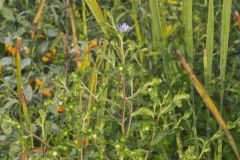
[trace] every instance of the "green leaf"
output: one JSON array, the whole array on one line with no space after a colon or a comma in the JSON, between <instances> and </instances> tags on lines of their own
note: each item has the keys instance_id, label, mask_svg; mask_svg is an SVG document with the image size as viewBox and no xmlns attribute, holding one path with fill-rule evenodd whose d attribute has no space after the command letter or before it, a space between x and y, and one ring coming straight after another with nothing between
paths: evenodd
<instances>
[{"instance_id":1,"label":"green leaf","mask_svg":"<svg viewBox=\"0 0 240 160\"><path fill-rule=\"evenodd\" d=\"M189 94L181 93L183 94L178 94L174 96L174 101L177 106L180 107L182 106L182 101L185 99L189 99Z\"/></svg>"},{"instance_id":2,"label":"green leaf","mask_svg":"<svg viewBox=\"0 0 240 160\"><path fill-rule=\"evenodd\" d=\"M44 42L39 45L38 44L37 52L42 54L43 53L47 51L48 46L48 42L44 41Z\"/></svg>"},{"instance_id":3,"label":"green leaf","mask_svg":"<svg viewBox=\"0 0 240 160\"><path fill-rule=\"evenodd\" d=\"M14 104L18 104L20 102L16 99L12 99L6 103L3 108L6 109L14 105Z\"/></svg>"},{"instance_id":4,"label":"green leaf","mask_svg":"<svg viewBox=\"0 0 240 160\"><path fill-rule=\"evenodd\" d=\"M145 115L148 116L152 116L150 117L154 118L154 112L149 109L145 107L141 107L141 108L134 112L132 114L133 117L138 115L145 116Z\"/></svg>"},{"instance_id":5,"label":"green leaf","mask_svg":"<svg viewBox=\"0 0 240 160\"><path fill-rule=\"evenodd\" d=\"M14 37L18 37L23 35L26 31L26 29L24 27L20 27L20 29L19 27L17 31L12 33L13 38Z\"/></svg>"},{"instance_id":6,"label":"green leaf","mask_svg":"<svg viewBox=\"0 0 240 160\"><path fill-rule=\"evenodd\" d=\"M178 100L188 99L189 98L189 94L183 93L179 94L178 94L174 96L174 101L180 101Z\"/></svg>"},{"instance_id":7,"label":"green leaf","mask_svg":"<svg viewBox=\"0 0 240 160\"><path fill-rule=\"evenodd\" d=\"M4 134L8 135L12 133L12 127L7 123L3 121L1 125L1 127L3 131Z\"/></svg>"},{"instance_id":8,"label":"green leaf","mask_svg":"<svg viewBox=\"0 0 240 160\"><path fill-rule=\"evenodd\" d=\"M31 65L31 58L26 58L22 60L21 63L21 69L23 69L28 66Z\"/></svg>"},{"instance_id":9,"label":"green leaf","mask_svg":"<svg viewBox=\"0 0 240 160\"><path fill-rule=\"evenodd\" d=\"M60 34L59 33L56 29L49 29L45 31L45 34L49 37L56 37Z\"/></svg>"},{"instance_id":10,"label":"green leaf","mask_svg":"<svg viewBox=\"0 0 240 160\"><path fill-rule=\"evenodd\" d=\"M6 7L3 7L0 11L2 16L7 20L12 21L16 20L15 19L13 13L11 9Z\"/></svg>"},{"instance_id":11,"label":"green leaf","mask_svg":"<svg viewBox=\"0 0 240 160\"><path fill-rule=\"evenodd\" d=\"M4 58L0 59L0 64L3 66L11 65L13 62L12 57L2 57Z\"/></svg>"},{"instance_id":12,"label":"green leaf","mask_svg":"<svg viewBox=\"0 0 240 160\"><path fill-rule=\"evenodd\" d=\"M12 99L6 103L1 109L0 107L0 116L3 115L6 110L7 109L13 106L14 104L18 104L19 103L17 99Z\"/></svg>"},{"instance_id":13,"label":"green leaf","mask_svg":"<svg viewBox=\"0 0 240 160\"><path fill-rule=\"evenodd\" d=\"M13 143L9 146L9 155L15 155L21 152L21 148L19 144ZM21 157L20 159L22 159Z\"/></svg>"},{"instance_id":14,"label":"green leaf","mask_svg":"<svg viewBox=\"0 0 240 160\"><path fill-rule=\"evenodd\" d=\"M153 139L152 146L159 144L164 138L165 138L172 135L175 135L183 129L179 128L173 128L173 129L166 131L160 131L160 133L158 133L154 140Z\"/></svg>"},{"instance_id":15,"label":"green leaf","mask_svg":"<svg viewBox=\"0 0 240 160\"><path fill-rule=\"evenodd\" d=\"M101 9L97 1L98 0L85 0L86 3L94 16L96 20L100 26L103 32L107 35L108 35L108 33L105 26L104 27L105 22L105 18Z\"/></svg>"},{"instance_id":16,"label":"green leaf","mask_svg":"<svg viewBox=\"0 0 240 160\"><path fill-rule=\"evenodd\" d=\"M30 85L26 85L23 90L25 97L28 102L32 100L33 93L32 88Z\"/></svg>"}]
</instances>

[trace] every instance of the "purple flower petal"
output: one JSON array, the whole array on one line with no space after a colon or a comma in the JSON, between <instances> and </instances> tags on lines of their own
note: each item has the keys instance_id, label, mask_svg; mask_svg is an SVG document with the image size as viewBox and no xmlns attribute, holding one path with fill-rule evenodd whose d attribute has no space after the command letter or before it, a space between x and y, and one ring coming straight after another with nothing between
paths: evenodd
<instances>
[{"instance_id":1,"label":"purple flower petal","mask_svg":"<svg viewBox=\"0 0 240 160\"><path fill-rule=\"evenodd\" d=\"M120 32L126 32L130 30L131 28L128 24L124 23L120 24L118 26Z\"/></svg>"}]
</instances>

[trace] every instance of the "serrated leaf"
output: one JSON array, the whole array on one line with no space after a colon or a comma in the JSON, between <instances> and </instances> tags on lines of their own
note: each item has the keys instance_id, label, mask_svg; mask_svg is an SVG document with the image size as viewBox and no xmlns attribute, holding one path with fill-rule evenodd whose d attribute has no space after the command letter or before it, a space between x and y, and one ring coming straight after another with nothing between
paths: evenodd
<instances>
[{"instance_id":1,"label":"serrated leaf","mask_svg":"<svg viewBox=\"0 0 240 160\"><path fill-rule=\"evenodd\" d=\"M7 20L12 21L14 21L14 17L13 13L11 9L6 7L3 7L0 11L2 16Z\"/></svg>"},{"instance_id":2,"label":"serrated leaf","mask_svg":"<svg viewBox=\"0 0 240 160\"><path fill-rule=\"evenodd\" d=\"M154 112L149 109L145 107L141 107L141 108L134 112L132 114L133 117L138 115L145 116L152 116L150 117L154 118Z\"/></svg>"}]
</instances>

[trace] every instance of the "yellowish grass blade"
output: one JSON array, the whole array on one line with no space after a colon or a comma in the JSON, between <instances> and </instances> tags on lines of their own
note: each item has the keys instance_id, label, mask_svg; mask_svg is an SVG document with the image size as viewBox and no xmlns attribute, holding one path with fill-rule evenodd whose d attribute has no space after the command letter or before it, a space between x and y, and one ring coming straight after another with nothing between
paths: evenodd
<instances>
[{"instance_id":1,"label":"yellowish grass blade","mask_svg":"<svg viewBox=\"0 0 240 160\"><path fill-rule=\"evenodd\" d=\"M17 86L17 90L20 102L22 106L23 114L25 120L28 128L29 132L32 133L32 128L31 120L27 106L27 104L25 96L23 92L22 86L22 82L21 67L21 61L20 50L21 42L21 38L17 38L16 53L15 52L16 56L15 54L16 62L16 70ZM31 137L31 144L33 148L33 137L31 133L30 139Z\"/></svg>"},{"instance_id":2,"label":"yellowish grass blade","mask_svg":"<svg viewBox=\"0 0 240 160\"><path fill-rule=\"evenodd\" d=\"M240 160L240 155L238 149L234 140L224 120L219 111L215 105L213 101L207 93L207 92L201 83L197 78L190 67L183 55L180 51L177 51L179 58L179 59L188 75L195 87L199 94L202 98L207 107L211 112L219 124L222 128L226 135L228 139L229 143L232 147L238 159L239 160Z\"/></svg>"},{"instance_id":3,"label":"yellowish grass blade","mask_svg":"<svg viewBox=\"0 0 240 160\"><path fill-rule=\"evenodd\" d=\"M105 19L105 18L101 9L97 1L98 0L85 0L85 1L87 4L89 8L94 16L96 20L100 26L105 35L107 35L107 31L105 25L104 27Z\"/></svg>"},{"instance_id":4,"label":"yellowish grass blade","mask_svg":"<svg viewBox=\"0 0 240 160\"><path fill-rule=\"evenodd\" d=\"M42 0L42 1L39 8L37 13L35 17L33 22L35 23L33 24L37 24L38 23L40 18L43 11L44 5L45 7L46 0Z\"/></svg>"}]
</instances>

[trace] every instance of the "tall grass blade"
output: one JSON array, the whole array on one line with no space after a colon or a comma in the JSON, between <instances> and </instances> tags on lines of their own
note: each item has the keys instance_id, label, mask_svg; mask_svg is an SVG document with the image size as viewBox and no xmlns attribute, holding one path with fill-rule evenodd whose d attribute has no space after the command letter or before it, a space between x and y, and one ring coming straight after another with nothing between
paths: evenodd
<instances>
[{"instance_id":1,"label":"tall grass blade","mask_svg":"<svg viewBox=\"0 0 240 160\"><path fill-rule=\"evenodd\" d=\"M223 3L222 18L221 35L221 41L220 58L220 103L221 107L220 105L221 108L223 104L224 92L224 85L226 69L227 56L228 50L229 30L230 32L230 22L231 14L232 0L224 0Z\"/></svg>"},{"instance_id":2,"label":"tall grass blade","mask_svg":"<svg viewBox=\"0 0 240 160\"><path fill-rule=\"evenodd\" d=\"M32 133L32 128L31 120L27 106L26 98L25 97L22 87L22 82L21 65L21 59L20 52L21 42L21 38L17 38L16 51L16 72L17 86L17 90L20 102L21 102L23 114L25 120L28 128L29 132ZM30 139L31 137L31 144L33 148L33 137L31 133Z\"/></svg>"},{"instance_id":3,"label":"tall grass blade","mask_svg":"<svg viewBox=\"0 0 240 160\"><path fill-rule=\"evenodd\" d=\"M168 79L170 78L171 72L170 68L169 68L167 52L165 49L166 49L166 44L167 42L165 38L164 39L162 34L164 31L164 27L166 27L161 25L166 25L163 23L165 20L160 21L159 15L160 17L159 5L158 0L149 0L151 13L151 17L153 26L152 34L153 36L153 40L156 41L157 39L157 42L153 42L153 44L157 44L156 49L160 51L163 61L164 70L167 78Z\"/></svg>"},{"instance_id":4,"label":"tall grass blade","mask_svg":"<svg viewBox=\"0 0 240 160\"><path fill-rule=\"evenodd\" d=\"M207 31L206 46L206 50L204 53L204 66L205 84L206 89L210 95L211 93L211 88L212 70L212 61L214 45L214 5L213 0L209 0L208 5L208 14ZM209 139L210 135L210 129L209 124L210 114L208 110L207 112L207 136ZM209 160L210 159L211 155L210 156L211 151L210 151L208 155ZM211 146L209 144L208 146L210 150L211 150Z\"/></svg>"},{"instance_id":5,"label":"tall grass blade","mask_svg":"<svg viewBox=\"0 0 240 160\"><path fill-rule=\"evenodd\" d=\"M210 94L211 90L211 86L210 86L212 74L212 60L214 45L214 7L213 0L209 0L208 9L208 16L207 31L206 48L206 60L204 60L204 67L205 65L204 69L205 77L205 84L206 88L209 92Z\"/></svg>"},{"instance_id":6,"label":"tall grass blade","mask_svg":"<svg viewBox=\"0 0 240 160\"><path fill-rule=\"evenodd\" d=\"M138 10L139 4L138 6L138 1L134 0L131 0L132 10L132 19L133 17L134 25L135 29L138 42L142 42L142 37L140 29L140 26L138 20Z\"/></svg>"},{"instance_id":7,"label":"tall grass blade","mask_svg":"<svg viewBox=\"0 0 240 160\"><path fill-rule=\"evenodd\" d=\"M83 24L83 30L84 38L87 42L88 40L88 28L87 23L86 8L86 4L85 0L82 0L82 10Z\"/></svg>"},{"instance_id":8,"label":"tall grass blade","mask_svg":"<svg viewBox=\"0 0 240 160\"><path fill-rule=\"evenodd\" d=\"M132 10L132 19L133 17L134 26L138 42L141 43L143 42L142 37L142 36L139 23L138 19L138 15L139 1L137 0L131 0ZM142 53L141 51L140 59L143 64L144 62L145 56L143 51Z\"/></svg>"},{"instance_id":9,"label":"tall grass blade","mask_svg":"<svg viewBox=\"0 0 240 160\"><path fill-rule=\"evenodd\" d=\"M75 50L75 54L74 57L75 55L75 60L79 58L80 54L81 54L78 48L78 43L77 45L78 41L76 27L74 17L74 12L71 6L71 4L68 8L70 16L71 28L72 32L72 36L73 46Z\"/></svg>"},{"instance_id":10,"label":"tall grass blade","mask_svg":"<svg viewBox=\"0 0 240 160\"><path fill-rule=\"evenodd\" d=\"M229 33L230 29L231 10L232 4L232 0L223 0L222 18L221 31L221 39L220 58L220 111L222 111L224 96L224 85L226 69L227 58L228 48ZM218 149L218 155L217 159L222 159L222 140L219 140Z\"/></svg>"},{"instance_id":11,"label":"tall grass blade","mask_svg":"<svg viewBox=\"0 0 240 160\"><path fill-rule=\"evenodd\" d=\"M184 0L183 3L183 20L185 32L184 31L184 36L186 47L187 55L188 53L187 57L191 66L193 65L193 28L192 24L193 26L192 19L192 0Z\"/></svg>"},{"instance_id":12,"label":"tall grass blade","mask_svg":"<svg viewBox=\"0 0 240 160\"><path fill-rule=\"evenodd\" d=\"M105 22L105 18L101 9L97 1L98 0L85 0L85 1L87 4L89 8L94 16L96 20L100 26L105 35L109 35L107 33L107 30L105 26L104 27Z\"/></svg>"},{"instance_id":13,"label":"tall grass blade","mask_svg":"<svg viewBox=\"0 0 240 160\"><path fill-rule=\"evenodd\" d=\"M88 87L90 93L88 101L87 110L88 113L90 113L93 105L94 104L94 100L93 95L95 94L97 86L97 81L98 75L97 70L95 65L94 68L91 74L89 82ZM90 118L89 120L89 117L87 121L89 122Z\"/></svg>"},{"instance_id":14,"label":"tall grass blade","mask_svg":"<svg viewBox=\"0 0 240 160\"><path fill-rule=\"evenodd\" d=\"M184 0L183 3L183 17L184 29L185 29L184 33L184 37L186 48L187 54L187 58L189 61L191 67L193 67L193 60L194 56L193 49L193 25L192 18L193 20L192 9L192 0ZM192 98L192 106L193 120L193 131L194 137L197 137L196 116L194 108L195 104L194 95L193 86L191 83L191 88L192 94L191 92Z\"/></svg>"},{"instance_id":15,"label":"tall grass blade","mask_svg":"<svg viewBox=\"0 0 240 160\"><path fill-rule=\"evenodd\" d=\"M183 55L180 51L177 51L179 58L179 59L188 75L195 87L199 94L202 98L207 107L211 112L225 133L228 139L229 144L231 145L238 159L240 160L240 155L238 149L234 140L228 128L226 123L221 115L221 114L215 105L213 101L210 97L205 89L201 83L193 72Z\"/></svg>"}]
</instances>

